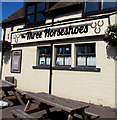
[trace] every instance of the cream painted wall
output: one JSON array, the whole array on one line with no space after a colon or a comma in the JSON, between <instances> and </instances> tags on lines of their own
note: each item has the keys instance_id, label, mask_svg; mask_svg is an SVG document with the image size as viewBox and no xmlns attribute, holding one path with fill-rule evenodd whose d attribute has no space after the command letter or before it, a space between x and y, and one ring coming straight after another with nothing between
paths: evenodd
<instances>
[{"instance_id":1,"label":"cream painted wall","mask_svg":"<svg viewBox=\"0 0 117 120\"><path fill-rule=\"evenodd\" d=\"M34 91L36 92L43 91L47 92L48 90L48 80L49 76L48 78L49 73L48 70L42 71L44 70L35 70L31 67L36 65L36 48L38 47L34 47L28 46L26 47L20 47L17 49L14 50L18 50L22 49L22 64L21 73L10 73L10 68L11 62L9 59L9 63L5 64L4 65L3 74L3 78L5 78L5 76L15 76L16 81L17 79L18 88L23 89L21 90Z\"/></svg>"},{"instance_id":2,"label":"cream painted wall","mask_svg":"<svg viewBox=\"0 0 117 120\"><path fill-rule=\"evenodd\" d=\"M60 40L59 42L55 42L55 45L66 43L65 44L71 43L73 48L75 44L82 43L87 43L91 42L96 43L96 64L97 68L99 68L102 70L99 72L95 72L77 71L53 70L52 95L53 94L67 98L83 101L99 104L112 107L115 107L115 75L116 73L115 68L115 64L117 69L117 62L114 61L113 56L115 56L115 50L113 46L109 47L111 48L106 49L107 44L103 41L103 38L98 37L93 37L93 39L89 38L84 38L76 39L65 42L65 40ZM22 49L22 64L21 73L11 73L10 70L11 64L10 53L7 53L6 58L4 58L3 73L3 79L7 76L14 76L17 80L18 84L18 88L25 90L36 92L48 92L49 88L48 89L49 83L49 70L38 69L34 69L31 67L36 65L37 51L37 46L39 46L35 44L35 47L31 42L30 45L18 46L13 48L13 50L20 49ZM112 22L112 23L116 22L113 20L115 16L113 16L112 18L111 16ZM65 19L63 16L60 20ZM71 66L75 66L73 62ZM18 27L20 26L16 26L16 31ZM59 20L59 17L58 19L55 20ZM73 49L71 50L74 51Z\"/></svg>"},{"instance_id":3,"label":"cream painted wall","mask_svg":"<svg viewBox=\"0 0 117 120\"><path fill-rule=\"evenodd\" d=\"M72 71L62 71L57 70L53 72L53 94L69 98L83 101L90 102L94 103L108 106L115 107L115 65L114 60L108 59L107 58L106 50L106 46L104 42L102 41L98 42L96 42L96 51L97 49L96 55L97 67L101 68L101 72L90 72ZM64 93L63 91L64 89Z\"/></svg>"},{"instance_id":4,"label":"cream painted wall","mask_svg":"<svg viewBox=\"0 0 117 120\"><path fill-rule=\"evenodd\" d=\"M78 43L87 43L91 42L96 43L96 61L97 67L101 69L101 72L93 72L77 71L53 70L52 89L52 94L53 94L67 98L98 104L104 105L107 106L115 107L115 63L113 59L111 58L107 58L107 51L105 42L100 38L98 37L99 42L94 40L98 40L96 39L84 39L71 40L74 45ZM36 65L37 47L38 46L34 46L27 45L21 47L15 48L12 49L22 49L22 69L21 74L15 73L10 73L10 60L8 64L4 64L3 77L8 76L15 76L18 82L18 88L25 90L36 92L41 92L39 91L48 92L49 80L49 70L38 69L34 69L31 67ZM54 45L56 45L60 44L59 42ZM65 43L68 44L68 42Z\"/></svg>"},{"instance_id":5,"label":"cream painted wall","mask_svg":"<svg viewBox=\"0 0 117 120\"><path fill-rule=\"evenodd\" d=\"M115 105L117 109L117 44L115 50L116 55L114 56L116 56L115 63Z\"/></svg>"},{"instance_id":6,"label":"cream painted wall","mask_svg":"<svg viewBox=\"0 0 117 120\"><path fill-rule=\"evenodd\" d=\"M11 30L11 27L8 27L6 28L5 39L7 41L11 42L11 32L12 32ZM14 26L14 28L13 28L13 32L18 31L19 28L23 28L24 25L16 25L16 26ZM2 32L2 38L4 33ZM3 31L3 30L2 31Z\"/></svg>"},{"instance_id":7,"label":"cream painted wall","mask_svg":"<svg viewBox=\"0 0 117 120\"><path fill-rule=\"evenodd\" d=\"M62 15L60 15L54 18L54 22L58 22L63 20L75 18L80 18L82 16L82 12L80 11L76 12L73 12L69 14L64 14L64 16ZM53 21L50 19L46 19L46 23L51 23Z\"/></svg>"},{"instance_id":8,"label":"cream painted wall","mask_svg":"<svg viewBox=\"0 0 117 120\"><path fill-rule=\"evenodd\" d=\"M78 18L82 16L82 12L80 11L76 12L73 12L69 14L64 14L64 16L62 15L58 15L60 16L55 17L54 22L58 22L62 20L70 19L74 18Z\"/></svg>"}]
</instances>

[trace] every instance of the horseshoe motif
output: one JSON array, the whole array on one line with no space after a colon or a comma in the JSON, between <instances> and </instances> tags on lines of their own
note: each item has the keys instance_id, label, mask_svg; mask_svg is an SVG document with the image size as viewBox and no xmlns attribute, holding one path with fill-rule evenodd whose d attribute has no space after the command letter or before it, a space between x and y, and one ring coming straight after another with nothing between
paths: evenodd
<instances>
[{"instance_id":1,"label":"horseshoe motif","mask_svg":"<svg viewBox=\"0 0 117 120\"><path fill-rule=\"evenodd\" d=\"M14 38L16 43L18 42L18 38L20 37L20 34L16 35L16 33L13 38Z\"/></svg>"},{"instance_id":2,"label":"horseshoe motif","mask_svg":"<svg viewBox=\"0 0 117 120\"><path fill-rule=\"evenodd\" d=\"M103 19L101 22L100 20L97 22L92 22L91 24L91 28L93 28L95 33L97 34L101 32L101 28L104 24L104 23Z\"/></svg>"},{"instance_id":3,"label":"horseshoe motif","mask_svg":"<svg viewBox=\"0 0 117 120\"><path fill-rule=\"evenodd\" d=\"M97 25L95 21L94 23L94 27L93 25L93 21L91 24L92 29L93 27L94 29Z\"/></svg>"},{"instance_id":4,"label":"horseshoe motif","mask_svg":"<svg viewBox=\"0 0 117 120\"><path fill-rule=\"evenodd\" d=\"M94 30L94 31L96 34L100 33L101 29L100 26L97 30L97 26Z\"/></svg>"},{"instance_id":5,"label":"horseshoe motif","mask_svg":"<svg viewBox=\"0 0 117 120\"><path fill-rule=\"evenodd\" d=\"M102 23L100 24L101 21L98 21L98 26L100 27L104 25L104 21L102 19Z\"/></svg>"}]
</instances>

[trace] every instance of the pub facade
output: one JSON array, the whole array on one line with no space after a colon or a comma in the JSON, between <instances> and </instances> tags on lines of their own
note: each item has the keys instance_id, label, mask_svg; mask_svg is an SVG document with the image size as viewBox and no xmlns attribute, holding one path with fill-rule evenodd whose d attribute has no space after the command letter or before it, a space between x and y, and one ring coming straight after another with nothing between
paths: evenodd
<instances>
[{"instance_id":1,"label":"pub facade","mask_svg":"<svg viewBox=\"0 0 117 120\"><path fill-rule=\"evenodd\" d=\"M45 92L66 98L87 102L105 106L116 107L116 82L117 78L116 74L117 70L117 44L110 44L105 41L105 35L108 30L110 26L117 24L117 9L116 2L92 2L88 0L85 2L52 2L48 3L46 2L24 3L24 7L20 9L6 19L2 21L3 33L4 40L11 42L11 49L6 51L5 52L3 58L2 75L2 79L5 79L6 76L13 76L17 81L17 87L20 89L35 92Z\"/></svg>"}]
</instances>

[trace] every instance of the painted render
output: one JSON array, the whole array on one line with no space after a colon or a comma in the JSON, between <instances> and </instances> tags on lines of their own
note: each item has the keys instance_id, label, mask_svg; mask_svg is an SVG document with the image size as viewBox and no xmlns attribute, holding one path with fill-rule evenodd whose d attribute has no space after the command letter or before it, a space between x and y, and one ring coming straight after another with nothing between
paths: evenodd
<instances>
[{"instance_id":1,"label":"painted render","mask_svg":"<svg viewBox=\"0 0 117 120\"><path fill-rule=\"evenodd\" d=\"M117 56L116 51L114 46L109 46L111 47L107 48L107 43L104 42L103 37L105 36L100 36L96 37L88 37L77 38L66 40L60 40L55 42L53 46L64 44L71 44L72 48L72 61L76 60L75 59L75 46L76 44L87 43L96 43L96 68L100 68L102 70L99 72L85 71L59 70L53 70L52 85L52 94L64 97L81 101L90 102L95 104L113 107L115 108L115 97L116 97L115 92L115 78L117 78L116 74L117 68L117 61L115 61L115 57ZM10 52L5 54L7 55L5 57L4 55L3 74L3 79L5 79L5 76L15 76L15 79L17 79L18 88L24 90L36 92L49 92L49 70L43 69L33 69L33 66L36 66L37 60L37 47L50 45L50 43L46 42L39 43L38 41L38 43L22 44L23 45L12 46L12 50L22 50L22 56L21 73L12 73L10 72L11 64L11 59ZM111 16L112 24L114 24L116 15L112 15L114 16ZM76 63L72 62L72 67L74 67ZM54 61L55 60L55 56L53 56L53 61ZM19 25L15 27L19 28ZM53 50L53 55L55 54ZM55 63L53 62L53 67Z\"/></svg>"}]
</instances>

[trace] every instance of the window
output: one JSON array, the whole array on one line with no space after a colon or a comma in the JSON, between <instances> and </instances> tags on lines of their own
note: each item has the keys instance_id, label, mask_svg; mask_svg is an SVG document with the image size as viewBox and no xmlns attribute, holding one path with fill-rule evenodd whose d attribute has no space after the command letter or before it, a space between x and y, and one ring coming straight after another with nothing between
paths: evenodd
<instances>
[{"instance_id":1,"label":"window","mask_svg":"<svg viewBox=\"0 0 117 120\"><path fill-rule=\"evenodd\" d=\"M77 66L86 67L88 66L89 67L93 66L91 67L96 66L96 61L95 48L95 44L91 43L93 44L81 44L76 46L77 50L77 63L76 61L77 65Z\"/></svg>"},{"instance_id":2,"label":"window","mask_svg":"<svg viewBox=\"0 0 117 120\"><path fill-rule=\"evenodd\" d=\"M11 62L11 72L20 73L21 71L21 62L22 54L22 50L14 50L12 51Z\"/></svg>"},{"instance_id":3,"label":"window","mask_svg":"<svg viewBox=\"0 0 117 120\"><path fill-rule=\"evenodd\" d=\"M26 23L27 25L31 24L35 24L40 23L40 24L45 22L44 10L46 9L46 3L44 2L39 2L41 3L36 3L28 5L27 4L26 15Z\"/></svg>"},{"instance_id":4,"label":"window","mask_svg":"<svg viewBox=\"0 0 117 120\"><path fill-rule=\"evenodd\" d=\"M103 9L112 8L117 7L117 0L116 2L112 1L114 2L105 2L108 0L103 0Z\"/></svg>"},{"instance_id":5,"label":"window","mask_svg":"<svg viewBox=\"0 0 117 120\"><path fill-rule=\"evenodd\" d=\"M50 59L51 51L51 47L42 47L38 48L39 52L38 51L39 54L39 58L38 65L50 65Z\"/></svg>"},{"instance_id":6,"label":"window","mask_svg":"<svg viewBox=\"0 0 117 120\"><path fill-rule=\"evenodd\" d=\"M94 2L90 1L87 1L86 4L86 12L98 11L99 9L99 1L98 0L94 0Z\"/></svg>"},{"instance_id":7,"label":"window","mask_svg":"<svg viewBox=\"0 0 117 120\"><path fill-rule=\"evenodd\" d=\"M86 0L84 9L85 13L86 14L90 14L88 15L92 14L96 13L94 14L99 13L100 13L103 12L101 13L115 10L117 10L117 1L115 0L114 0L111 2L112 1L102 0Z\"/></svg>"},{"instance_id":8,"label":"window","mask_svg":"<svg viewBox=\"0 0 117 120\"><path fill-rule=\"evenodd\" d=\"M56 49L56 65L71 65L71 46L70 45L66 45L64 46L57 46Z\"/></svg>"}]
</instances>

